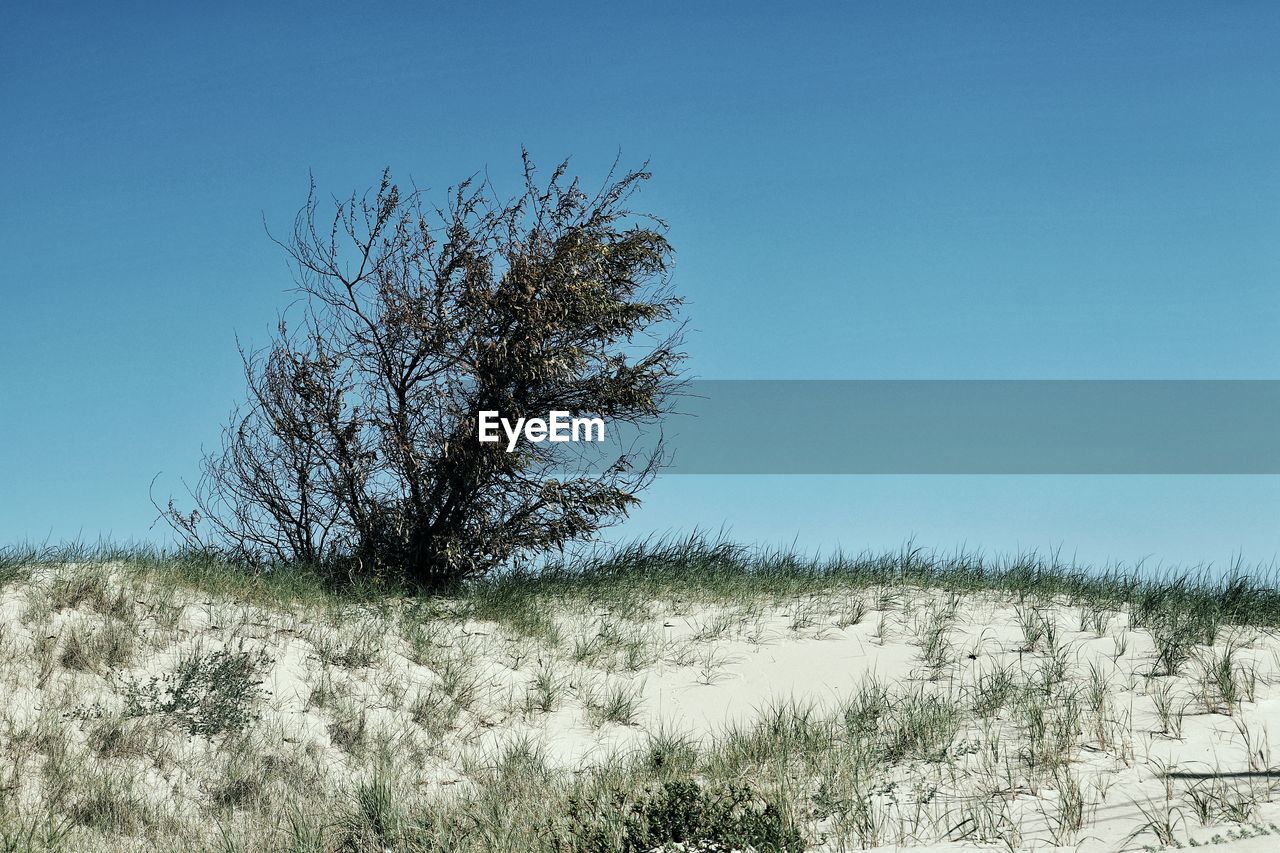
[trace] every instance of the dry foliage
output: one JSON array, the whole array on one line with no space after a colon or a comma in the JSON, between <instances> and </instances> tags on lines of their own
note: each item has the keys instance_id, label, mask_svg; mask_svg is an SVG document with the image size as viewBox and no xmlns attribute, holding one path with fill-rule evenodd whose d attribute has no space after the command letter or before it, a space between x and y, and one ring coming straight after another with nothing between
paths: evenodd
<instances>
[{"instance_id":1,"label":"dry foliage","mask_svg":"<svg viewBox=\"0 0 1280 853\"><path fill-rule=\"evenodd\" d=\"M281 323L270 347L243 354L249 397L225 427L221 449L205 458L191 512L180 512L171 500L165 516L190 544L249 559L338 564L366 576L396 574L428 586L447 586L527 555L564 545L623 517L662 461L661 442L614 444L600 458L571 443L525 443L515 452L477 440L477 412L496 409L504 418L545 417L550 410L603 418L611 429L652 427L681 387L679 300L668 287L672 249L664 237L665 223L626 206L649 172L612 173L594 196L566 175L567 161L542 183L526 152L523 193L501 201L488 184L469 181L451 189L445 207L428 207L419 191L403 192L385 172L377 191L325 205L312 190L283 246L296 267L300 318Z\"/></svg>"}]
</instances>

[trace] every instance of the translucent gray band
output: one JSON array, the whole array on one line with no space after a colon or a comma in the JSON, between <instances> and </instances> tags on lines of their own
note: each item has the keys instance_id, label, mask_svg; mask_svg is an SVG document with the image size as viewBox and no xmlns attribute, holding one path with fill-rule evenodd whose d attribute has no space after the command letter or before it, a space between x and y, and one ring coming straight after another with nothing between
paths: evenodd
<instances>
[{"instance_id":1,"label":"translucent gray band","mask_svg":"<svg viewBox=\"0 0 1280 853\"><path fill-rule=\"evenodd\" d=\"M701 380L692 382L661 425L669 458L666 474L1280 474L1280 380ZM621 441L653 441L621 426L614 431Z\"/></svg>"}]
</instances>

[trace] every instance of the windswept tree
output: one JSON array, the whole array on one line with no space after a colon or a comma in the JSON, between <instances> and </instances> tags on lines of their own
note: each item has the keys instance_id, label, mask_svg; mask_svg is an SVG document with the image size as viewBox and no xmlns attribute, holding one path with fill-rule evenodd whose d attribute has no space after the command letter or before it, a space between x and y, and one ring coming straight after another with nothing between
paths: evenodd
<instances>
[{"instance_id":1,"label":"windswept tree","mask_svg":"<svg viewBox=\"0 0 1280 853\"><path fill-rule=\"evenodd\" d=\"M538 552L563 546L625 516L661 462L661 442L616 446L603 466L572 443L521 443L517 450L477 440L477 414L496 409L504 418L545 417L553 409L602 419L612 426L654 430L681 386L681 301L670 289L671 250L662 221L627 206L649 172L611 173L600 190L591 195L567 175L567 160L543 181L525 152L522 193L502 200L487 183L468 181L450 189L441 206L428 205L420 191L403 191L385 171L377 190L322 204L313 185L288 240L278 241L293 262L300 299L267 348L242 354L249 393L224 430L220 449L204 458L190 513L169 504L168 518L190 543L247 558L344 564L354 572L396 574L429 586L448 585Z\"/></svg>"}]
</instances>

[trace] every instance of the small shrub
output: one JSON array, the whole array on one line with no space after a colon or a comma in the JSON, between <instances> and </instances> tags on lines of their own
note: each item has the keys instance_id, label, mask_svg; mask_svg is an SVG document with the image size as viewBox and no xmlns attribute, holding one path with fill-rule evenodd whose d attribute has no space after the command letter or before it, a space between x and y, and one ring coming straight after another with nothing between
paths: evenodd
<instances>
[{"instance_id":1,"label":"small shrub","mask_svg":"<svg viewBox=\"0 0 1280 853\"><path fill-rule=\"evenodd\" d=\"M622 849L631 853L680 844L685 851L755 850L759 853L801 853L808 845L787 817L745 784L734 783L715 790L708 790L696 782L675 780L667 782L632 806L625 822L625 838Z\"/></svg>"},{"instance_id":2,"label":"small shrub","mask_svg":"<svg viewBox=\"0 0 1280 853\"><path fill-rule=\"evenodd\" d=\"M162 715L175 721L193 735L211 736L242 730L257 717L250 706L264 695L257 672L272 662L265 652L231 651L223 649L209 653L197 653L181 660L173 672L151 679L145 684L133 683L126 685L126 717Z\"/></svg>"}]
</instances>

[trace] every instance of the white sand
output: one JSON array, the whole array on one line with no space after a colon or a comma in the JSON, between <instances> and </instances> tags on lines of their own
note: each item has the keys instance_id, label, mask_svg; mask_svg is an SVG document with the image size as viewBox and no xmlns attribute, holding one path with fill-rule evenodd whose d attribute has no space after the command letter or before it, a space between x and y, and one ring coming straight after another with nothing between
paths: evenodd
<instances>
[{"instance_id":1,"label":"white sand","mask_svg":"<svg viewBox=\"0 0 1280 853\"><path fill-rule=\"evenodd\" d=\"M573 771L641 747L655 731L682 732L705 744L733 726L749 726L783 702L833 712L872 677L900 692L960 696L1001 666L1033 682L1054 655L1044 647L1028 651L1017 606L992 594L954 600L943 666L926 665L921 637L949 599L941 593L923 590L872 591L726 606L676 601L654 601L648 613L625 615L581 604L551 607L563 637L558 646L490 622L438 618L430 642L413 647L394 611L292 612L115 578L107 588L128 590L114 603L90 597L70 607L51 607L75 572L68 570L10 586L0 598L0 778L14 779L13 810L33 815L51 802L48 738L79 759L72 786L121 773L130 778L129 795L175 826L206 826L209 791L237 773L258 774L254 761L289 762L293 791L332 790L367 777L374 763L393 761L399 788L418 797L449 797L475 784L475 770L520 737L540 746L551 766ZM1280 728L1280 638L1247 627L1221 630L1214 648L1199 647L1178 676L1152 676L1156 646L1149 631L1131 628L1126 613L1110 613L1101 631L1083 630L1079 607L1045 602L1040 611L1056 625L1056 654L1067 665L1062 679L1079 698L1078 731L1062 749L1083 798L1083 827L1060 831L1061 795L1047 780L1017 765L1025 721L1006 708L983 725L975 718L961 727L946 761L904 761L884 772L895 787L868 800L883 824L873 849L895 849L899 843L940 851L975 847L1110 850L1165 846L1156 828L1167 822L1175 840L1245 851L1280 850L1280 836L1227 839L1239 830L1222 805L1237 800L1250 826L1280 823L1276 781L1256 773L1272 768L1271 731ZM66 713L100 704L107 719L124 708L127 686L171 671L184 654L221 648L263 650L270 656L252 749L235 751L219 740L191 736L151 716L126 723L148 727L140 754L104 754L94 739L98 718L68 719ZM99 649L84 665L65 654L71 634L99 639L110 626L130 626L136 647L125 665L110 667ZM1202 671L1230 642L1253 694L1230 708L1215 693ZM589 706L615 686L629 694L636 707L629 722L604 722ZM820 850L858 849L847 832L843 848L831 817L807 825ZM413 710L423 699L462 709L438 731ZM1155 702L1161 690L1186 711L1179 730L1161 722ZM551 710L537 709L535 680L540 670L560 685ZM1217 797L1203 825L1194 805L1196 792ZM1089 699L1090 666L1106 681L1101 700ZM840 618L857 599L867 610L855 625ZM1168 779L1170 773L1238 774L1203 780ZM121 835L119 848L146 847ZM357 730L355 748L341 733Z\"/></svg>"}]
</instances>

